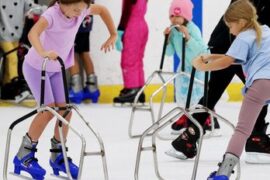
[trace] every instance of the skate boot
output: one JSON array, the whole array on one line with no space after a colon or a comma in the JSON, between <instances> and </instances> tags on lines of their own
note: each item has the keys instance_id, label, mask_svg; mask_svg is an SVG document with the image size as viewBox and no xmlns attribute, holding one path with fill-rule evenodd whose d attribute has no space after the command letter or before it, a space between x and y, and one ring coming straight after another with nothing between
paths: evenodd
<instances>
[{"instance_id":1,"label":"skate boot","mask_svg":"<svg viewBox=\"0 0 270 180\"><path fill-rule=\"evenodd\" d=\"M66 173L66 169L64 161L64 157L63 155L61 143L54 138L51 139L51 143L52 149L50 150L51 154L51 157L49 163L53 170L53 174L57 176L59 176L59 172L63 172ZM73 179L77 179L78 175L79 169L72 161L72 159L68 157L68 163L71 175Z\"/></svg>"},{"instance_id":2,"label":"skate boot","mask_svg":"<svg viewBox=\"0 0 270 180\"><path fill-rule=\"evenodd\" d=\"M230 179L226 176L222 175L216 175L216 172L212 172L214 173L211 173L207 180L228 180Z\"/></svg>"},{"instance_id":3,"label":"skate boot","mask_svg":"<svg viewBox=\"0 0 270 180\"><path fill-rule=\"evenodd\" d=\"M223 159L222 163L219 164L219 168L217 172L216 171L210 174L210 176L206 179L209 180L229 180L230 177L233 172L233 170L235 166L239 161L239 158L236 156L230 153L226 153L223 158Z\"/></svg>"},{"instance_id":4,"label":"skate boot","mask_svg":"<svg viewBox=\"0 0 270 180\"><path fill-rule=\"evenodd\" d=\"M17 83L17 86L18 90L17 95L15 97L15 103L20 104L18 103L24 104L23 102L30 104L30 102L34 103L35 105L35 101L33 96L25 80L20 78L19 79Z\"/></svg>"},{"instance_id":5,"label":"skate boot","mask_svg":"<svg viewBox=\"0 0 270 180\"><path fill-rule=\"evenodd\" d=\"M23 82L24 81L18 78L20 77L16 77L12 79L11 82L5 84L2 88L1 97L2 99L11 100L15 100L15 98L18 103L20 102L30 94L30 91L25 81Z\"/></svg>"},{"instance_id":6,"label":"skate boot","mask_svg":"<svg viewBox=\"0 0 270 180\"><path fill-rule=\"evenodd\" d=\"M117 104L117 103L122 104L128 103L131 104L133 103L135 98L137 94L141 88L133 88L131 89L125 88L122 90L121 91L119 96L114 98L113 101L113 102ZM142 93L139 98L138 101L140 103L144 103L145 101L145 95L146 94Z\"/></svg>"},{"instance_id":7,"label":"skate boot","mask_svg":"<svg viewBox=\"0 0 270 180\"><path fill-rule=\"evenodd\" d=\"M180 117L177 121L172 124L171 129L172 129L171 134L178 135L182 133L186 128L188 125L187 126L187 121L188 119L186 115L184 113L184 115Z\"/></svg>"},{"instance_id":8,"label":"skate boot","mask_svg":"<svg viewBox=\"0 0 270 180\"><path fill-rule=\"evenodd\" d=\"M247 140L245 148L246 153L246 157L245 160L247 163L262 164L269 164L270 162L270 139L269 135L266 134L266 130L269 123L266 123L263 132L255 133L252 134Z\"/></svg>"},{"instance_id":9,"label":"skate boot","mask_svg":"<svg viewBox=\"0 0 270 180\"><path fill-rule=\"evenodd\" d=\"M173 148L165 152L167 155L180 159L184 160L190 158L192 158L196 156L197 152L196 142L199 137L199 131L194 125L190 125L192 126L187 127L187 129L177 138L171 143Z\"/></svg>"},{"instance_id":10,"label":"skate boot","mask_svg":"<svg viewBox=\"0 0 270 180\"><path fill-rule=\"evenodd\" d=\"M204 124L203 128L205 131L204 137L216 137L221 136L220 126L216 118L213 118L214 128L212 131L211 121L211 117L209 115L205 123Z\"/></svg>"},{"instance_id":11,"label":"skate boot","mask_svg":"<svg viewBox=\"0 0 270 180\"><path fill-rule=\"evenodd\" d=\"M86 85L87 85L84 89L84 96L83 98L84 100L89 99L94 103L97 103L98 101L99 95L100 97L100 92L98 88L97 77L95 74L91 74L87 76L87 78Z\"/></svg>"},{"instance_id":12,"label":"skate boot","mask_svg":"<svg viewBox=\"0 0 270 180\"><path fill-rule=\"evenodd\" d=\"M28 173L32 176L33 179L42 180L43 180L46 173L45 169L44 169L38 164L38 160L35 157L35 152L37 152L36 145L37 147L37 142L32 142L30 137L27 135L26 134L23 138L22 144L21 145L19 151L15 157L13 161L15 167L14 172L15 174L20 175L21 171L24 171Z\"/></svg>"},{"instance_id":13,"label":"skate boot","mask_svg":"<svg viewBox=\"0 0 270 180\"><path fill-rule=\"evenodd\" d=\"M76 74L71 77L71 86L69 90L69 97L70 101L74 103L79 104L82 102L83 98L83 91L82 87L81 76L78 74Z\"/></svg>"},{"instance_id":14,"label":"skate boot","mask_svg":"<svg viewBox=\"0 0 270 180\"><path fill-rule=\"evenodd\" d=\"M187 119L186 115L182 115L177 121L172 124L171 129L172 129L171 134L175 135L179 135L180 134L185 130L188 125L188 117ZM206 136L208 136L208 131L210 131L212 136L220 136L221 134L220 130L220 126L216 118L214 118L214 129L212 133L211 128L211 121L210 116L209 116L206 121L203 127L206 132Z\"/></svg>"}]
</instances>

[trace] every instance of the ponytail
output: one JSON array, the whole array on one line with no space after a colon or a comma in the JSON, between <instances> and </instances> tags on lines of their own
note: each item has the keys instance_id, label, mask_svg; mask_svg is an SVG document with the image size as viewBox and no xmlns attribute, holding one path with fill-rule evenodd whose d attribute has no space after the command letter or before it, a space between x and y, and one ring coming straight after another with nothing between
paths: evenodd
<instances>
[{"instance_id":1,"label":"ponytail","mask_svg":"<svg viewBox=\"0 0 270 180\"><path fill-rule=\"evenodd\" d=\"M262 32L261 27L257 20L255 18L254 20L252 19L253 26L256 32L256 40L258 45L262 44L261 43L262 37Z\"/></svg>"}]
</instances>

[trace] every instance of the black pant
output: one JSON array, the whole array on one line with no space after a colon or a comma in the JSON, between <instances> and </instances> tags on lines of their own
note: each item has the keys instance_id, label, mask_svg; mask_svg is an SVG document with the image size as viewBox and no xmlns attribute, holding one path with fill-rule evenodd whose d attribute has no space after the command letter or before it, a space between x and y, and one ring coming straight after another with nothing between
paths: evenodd
<instances>
[{"instance_id":1,"label":"black pant","mask_svg":"<svg viewBox=\"0 0 270 180\"><path fill-rule=\"evenodd\" d=\"M210 74L210 79L208 85L209 85L208 89L208 93L207 106L209 109L213 110L218 101L229 84L234 76L235 75L236 75L240 78L243 83L245 83L245 78L241 65L231 65L231 66L225 69L217 71L212 71ZM265 117L267 113L267 105L265 105L261 111L259 116L254 127L252 134L262 133L264 131L265 125ZM199 121L201 125L203 125L209 115L208 113L197 113L193 115L194 118ZM199 104L203 105L204 99L204 97L202 97L199 102L198 104Z\"/></svg>"}]
</instances>

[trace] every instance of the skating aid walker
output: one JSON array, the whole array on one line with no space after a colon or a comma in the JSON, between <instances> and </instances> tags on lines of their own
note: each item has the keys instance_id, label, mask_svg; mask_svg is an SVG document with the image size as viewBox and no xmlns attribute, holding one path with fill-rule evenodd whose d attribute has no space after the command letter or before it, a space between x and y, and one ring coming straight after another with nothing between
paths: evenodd
<instances>
[{"instance_id":1,"label":"skating aid walker","mask_svg":"<svg viewBox=\"0 0 270 180\"><path fill-rule=\"evenodd\" d=\"M182 48L181 67L181 71L179 72L167 72L163 71L164 60L166 51L167 44L169 36L169 34L165 34L165 40L164 38L163 48L162 52L160 65L159 70L154 71L149 77L144 85L137 94L132 105L132 109L130 118L129 125L128 133L130 138L137 138L141 136L141 134L134 134L133 131L133 127L135 112L139 111L143 111L150 112L151 116L151 121L153 125L157 120L159 120L160 119L163 113L163 109L165 100L167 95L168 85L172 83L175 79L176 78L180 76L184 76L190 78L190 74L185 72L185 51L186 43L184 35L183 34L182 43ZM153 92L149 99L149 105L145 106L141 106L139 102L139 98L142 93L143 93L144 89L148 87L152 81L156 76L160 79L162 84L161 85L158 89ZM162 90L162 96L161 101L159 107L157 118L155 117L153 101L154 97L156 97ZM166 140L172 139L172 137L167 137L160 135L157 136L161 139ZM203 85L205 83L198 79L194 79L196 83ZM169 30L176 28L180 25L172 25Z\"/></svg>"},{"instance_id":2,"label":"skating aid walker","mask_svg":"<svg viewBox=\"0 0 270 180\"><path fill-rule=\"evenodd\" d=\"M193 169L191 180L196 180L197 171L199 163L200 153L202 144L203 136L203 129L199 122L194 118L193 118L192 114L197 113L209 113L211 117L211 124L213 129L213 119L214 117L222 121L234 130L235 128L233 124L228 120L211 110L206 107L206 101L204 101L204 106L198 106L190 109L190 103L195 74L196 71L194 66L191 73L191 76L185 108L177 107L173 109L156 122L146 130L143 133L140 138L138 148L136 161L135 170L134 174L135 180L139 180L139 172L141 156L142 151L149 151L153 152L155 173L158 179L164 180L160 173L158 163L157 151L156 140L159 130L160 131L177 120L183 115L186 115L191 122L199 129L200 134L197 146L197 153L194 164ZM205 76L204 91L204 96L207 100L208 76L209 72L205 72ZM151 135L152 141L151 146L145 147L143 145L145 139L150 133L152 131ZM240 161L237 165L237 171L236 180L240 180Z\"/></svg>"},{"instance_id":3,"label":"skating aid walker","mask_svg":"<svg viewBox=\"0 0 270 180\"><path fill-rule=\"evenodd\" d=\"M83 117L79 112L78 107L77 109L75 105L69 104L69 102L66 77L64 64L61 58L59 57L56 59L60 62L62 72L66 103L66 107L50 107L44 105L44 97L45 93L44 89L45 85L45 77L46 71L45 73L46 65L48 59L45 59L42 65L41 80L41 97L40 95L41 100L40 107L27 114L20 118L14 121L10 126L8 130L6 144L5 157L4 161L3 176L3 180L7 180L9 157L11 139L12 131L15 127L17 125L25 120L30 117L40 112L48 111L59 120L59 131L63 156L67 177L64 178L67 179L72 180L72 176L69 167L68 162L69 162L66 151L65 143L62 130L62 123L68 127L76 136L78 136L81 141L81 145L79 165L79 169L78 174L76 179L80 180L81 178L83 165L85 156L101 156L103 165L103 169L104 177L107 180L108 178L108 173L104 147L103 142L100 136L93 129L89 124ZM85 124L90 131L94 135L98 142L100 147L100 151L94 152L86 152L86 142L84 137L78 132L80 131L75 130L65 118L73 108L74 112L75 111ZM64 111L64 115L62 116L56 111L60 111L60 110ZM55 175L58 175L58 172L54 172ZM63 178L60 175L59 178ZM22 176L17 174L15 175Z\"/></svg>"}]
</instances>

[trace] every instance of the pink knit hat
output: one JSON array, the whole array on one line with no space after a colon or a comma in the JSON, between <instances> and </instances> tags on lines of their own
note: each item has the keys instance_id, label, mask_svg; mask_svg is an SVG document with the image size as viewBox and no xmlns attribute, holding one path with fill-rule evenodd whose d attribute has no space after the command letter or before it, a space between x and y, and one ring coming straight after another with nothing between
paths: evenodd
<instances>
[{"instance_id":1,"label":"pink knit hat","mask_svg":"<svg viewBox=\"0 0 270 180\"><path fill-rule=\"evenodd\" d=\"M192 0L173 0L170 7L169 11L169 15L180 16L184 17L185 19L189 21L192 20L192 16L193 4L191 1Z\"/></svg>"}]
</instances>

